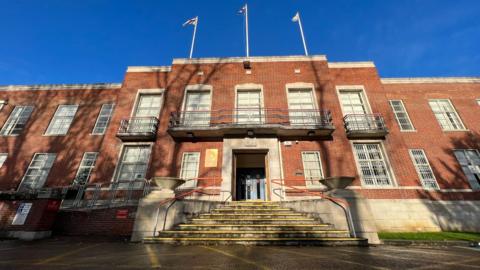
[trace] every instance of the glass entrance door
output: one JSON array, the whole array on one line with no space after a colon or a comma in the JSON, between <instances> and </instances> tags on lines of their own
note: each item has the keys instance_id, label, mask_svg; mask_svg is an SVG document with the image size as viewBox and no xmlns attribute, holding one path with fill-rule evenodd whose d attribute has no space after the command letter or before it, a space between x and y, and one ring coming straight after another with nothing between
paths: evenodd
<instances>
[{"instance_id":1,"label":"glass entrance door","mask_svg":"<svg viewBox=\"0 0 480 270\"><path fill-rule=\"evenodd\" d=\"M265 168L238 168L236 176L237 176L237 197L236 195L237 200L265 200Z\"/></svg>"}]
</instances>

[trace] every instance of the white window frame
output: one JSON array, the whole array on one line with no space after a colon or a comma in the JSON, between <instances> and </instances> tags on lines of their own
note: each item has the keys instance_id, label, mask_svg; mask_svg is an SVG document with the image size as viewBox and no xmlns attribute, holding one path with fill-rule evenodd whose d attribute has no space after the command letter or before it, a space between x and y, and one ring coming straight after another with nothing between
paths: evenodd
<instances>
[{"instance_id":1,"label":"white window frame","mask_svg":"<svg viewBox=\"0 0 480 270\"><path fill-rule=\"evenodd\" d=\"M102 105L98 115L93 129L92 130L92 135L104 135L109 125L115 109L115 104L113 103L107 103ZM106 122L105 127L103 127L103 131L101 132L96 131L98 128L99 122L102 117L104 117L107 119ZM104 110L105 107L110 105L112 106L108 114L104 115L101 114L105 111ZM107 109L105 109L105 110L109 110Z\"/></svg>"},{"instance_id":2,"label":"white window frame","mask_svg":"<svg viewBox=\"0 0 480 270\"><path fill-rule=\"evenodd\" d=\"M443 131L465 131L467 130L460 116L457 111L457 110L453 104L450 99L443 99L439 98L441 99L430 99L428 100L428 104L436 120L440 127ZM461 128L454 129L446 128L442 127L442 126L430 103L431 102L437 102L440 101L447 101L453 110L453 112L458 120L460 125L461 125ZM449 122L451 127L452 123L450 122ZM445 112L441 112L444 113L445 115Z\"/></svg>"},{"instance_id":3,"label":"white window frame","mask_svg":"<svg viewBox=\"0 0 480 270\"><path fill-rule=\"evenodd\" d=\"M29 165L26 171L18 188L19 191L21 191L24 184L25 179L31 171L36 170L45 171L44 179L40 179L40 181L44 181L43 182L41 186L37 186L39 181L38 177L33 184L36 186L32 189L35 189L42 188L46 183L48 179L49 174L53 166L56 159L57 154L55 153L35 153L31 160ZM48 167L32 167L32 165L35 160L39 155L47 155L53 156L53 158L51 166L47 168ZM31 187L27 188L31 190Z\"/></svg>"},{"instance_id":4,"label":"white window frame","mask_svg":"<svg viewBox=\"0 0 480 270\"><path fill-rule=\"evenodd\" d=\"M161 95L161 101L159 109L159 115L155 117L159 119L162 112L164 103L165 95L165 89L161 88L153 88L151 89L138 89L135 99L134 105L131 111L130 116L131 118L136 116L135 115L139 104L141 94L142 95Z\"/></svg>"},{"instance_id":5,"label":"white window frame","mask_svg":"<svg viewBox=\"0 0 480 270\"><path fill-rule=\"evenodd\" d=\"M7 101L3 100L0 100L0 112L6 103L7 105Z\"/></svg>"},{"instance_id":6,"label":"white window frame","mask_svg":"<svg viewBox=\"0 0 480 270\"><path fill-rule=\"evenodd\" d=\"M389 158L386 151L384 146L383 141L375 140L350 140L350 143L355 162L356 166L357 172L360 178L362 187L372 189L389 189L394 188L398 186L395 174ZM388 176L389 174L390 185L370 185L365 183L363 177L363 172L362 174L360 163L357 156L354 144L377 144L380 146L380 150L386 165Z\"/></svg>"},{"instance_id":7,"label":"white window frame","mask_svg":"<svg viewBox=\"0 0 480 270\"><path fill-rule=\"evenodd\" d=\"M79 105L77 104L62 104L58 105L56 110L50 121L50 122L44 135L47 136L63 136L67 135L78 111ZM67 116L58 116L59 110L63 107L71 107L76 109L71 117L68 127L63 133L53 133L51 129L52 129L55 122L58 121L57 117L67 118Z\"/></svg>"},{"instance_id":8,"label":"white window frame","mask_svg":"<svg viewBox=\"0 0 480 270\"><path fill-rule=\"evenodd\" d=\"M77 171L73 184L78 184L78 178L80 175L82 169L86 169L89 171L88 172L84 185L88 184L89 181L91 176L91 173L94 168L95 167L99 152L85 152L79 165ZM85 165L84 162L86 162L87 155L89 155L90 154L94 154L95 156L93 159L93 163L90 165Z\"/></svg>"},{"instance_id":9,"label":"white window frame","mask_svg":"<svg viewBox=\"0 0 480 270\"><path fill-rule=\"evenodd\" d=\"M336 88L338 101L339 101L342 113L342 117L346 115L344 106L343 105L341 98L341 93L344 92L360 92L362 100L364 103L366 114L371 114L372 112L371 106L369 100L369 99L364 86L362 85L337 85Z\"/></svg>"},{"instance_id":10,"label":"white window frame","mask_svg":"<svg viewBox=\"0 0 480 270\"><path fill-rule=\"evenodd\" d=\"M8 153L0 153L0 169L1 169L8 157Z\"/></svg>"},{"instance_id":11,"label":"white window frame","mask_svg":"<svg viewBox=\"0 0 480 270\"><path fill-rule=\"evenodd\" d=\"M323 169L322 160L321 156L320 151L302 151L301 154L304 177L306 183L306 187L309 189L316 189L321 188L322 190L325 186L318 181L324 178L324 174ZM309 175L307 180L307 176L305 163L305 160L304 155L306 154L316 154L318 157L318 163L319 165L318 170L320 171L320 175L318 179L316 179L310 176ZM315 184L311 183L313 182L318 182Z\"/></svg>"},{"instance_id":12,"label":"white window frame","mask_svg":"<svg viewBox=\"0 0 480 270\"><path fill-rule=\"evenodd\" d=\"M391 99L393 100L389 100L389 103L393 112L398 125L401 132L415 132L416 130L411 119L403 101L404 100L398 99ZM411 129L404 129L401 124L400 120L397 114L398 113L405 113L406 117L406 119L410 125L411 127ZM400 106L401 105L403 111L396 111L392 102L396 102L396 101L400 102Z\"/></svg>"},{"instance_id":13,"label":"white window frame","mask_svg":"<svg viewBox=\"0 0 480 270\"><path fill-rule=\"evenodd\" d=\"M145 176L147 176L150 169L151 160L153 147L153 143L124 143L122 145L118 155L117 162L114 175L113 176L111 182L114 183L118 182L119 177L122 167L122 161L124 156L125 148L130 147L148 147L149 151L149 155L148 160L146 166ZM122 185L118 188L127 187L126 185ZM137 180L135 179L131 179L131 181Z\"/></svg>"},{"instance_id":14,"label":"white window frame","mask_svg":"<svg viewBox=\"0 0 480 270\"><path fill-rule=\"evenodd\" d=\"M212 115L211 116L212 111L213 95L213 89L212 85L202 84L195 84L193 85L187 85L184 91L184 94L181 109L182 107L182 112L186 111L187 102L188 92L202 91L209 92L210 98L209 110L208 111L209 123L211 123L211 119ZM183 117L185 116L181 116L179 117Z\"/></svg>"},{"instance_id":15,"label":"white window frame","mask_svg":"<svg viewBox=\"0 0 480 270\"><path fill-rule=\"evenodd\" d=\"M259 111L260 109L263 113L260 118L258 116L259 122L260 123L264 123L265 121L265 113L264 98L264 94L263 85L261 84L252 84L248 83L250 84L244 84L236 85L235 88L235 108L239 110L238 103L238 94L239 92L258 91L260 92L260 106ZM238 118L236 116L235 122L237 123ZM239 123L245 123L241 121L240 121Z\"/></svg>"},{"instance_id":16,"label":"white window frame","mask_svg":"<svg viewBox=\"0 0 480 270\"><path fill-rule=\"evenodd\" d=\"M428 158L425 153L424 149L417 148L415 149L408 149L410 157L415 168L420 181L424 189L440 189L435 175L432 169ZM425 164L420 164L416 162L416 157L415 159L414 151L420 151L422 154L422 158L424 158L426 162ZM433 179L424 179L422 172L421 166L422 166L426 167L423 169L427 169L430 174L432 175ZM427 183L427 181L429 182L431 183Z\"/></svg>"},{"instance_id":17,"label":"white window frame","mask_svg":"<svg viewBox=\"0 0 480 270\"><path fill-rule=\"evenodd\" d=\"M295 83L289 83L285 85L286 94L287 100L287 104L289 112L288 114L290 120L290 117L291 113L290 110L292 109L290 105L290 96L289 94L291 90L310 90L312 98L313 110L316 110L316 112L312 112L312 117L317 118L321 117L317 111L319 110L319 106L317 98L315 89L316 89L314 84L312 83L299 82ZM290 121L290 125L295 125L316 124L315 121L312 123L306 123L302 122L297 123L293 122Z\"/></svg>"},{"instance_id":18,"label":"white window frame","mask_svg":"<svg viewBox=\"0 0 480 270\"><path fill-rule=\"evenodd\" d=\"M196 177L194 178L198 178L198 176L200 172L201 152L195 151L190 151L186 152L183 152L182 157L182 159L179 174L179 178L183 179L184 169L184 165L186 161L186 156L189 155L195 154L198 159L196 170ZM196 179L188 181L179 187L181 189L195 188L197 185L197 179ZM188 180L190 179L186 179L184 180Z\"/></svg>"},{"instance_id":19,"label":"white window frame","mask_svg":"<svg viewBox=\"0 0 480 270\"><path fill-rule=\"evenodd\" d=\"M472 183L472 182L468 177L464 171L463 168L461 168L462 173L464 174L472 190L480 190L480 183L474 182L476 183ZM480 151L477 149L453 149L453 154L455 159L460 167L463 167L462 166L457 158L455 154L455 151L464 151L462 152L469 151L476 151L477 155L479 155L480 157Z\"/></svg>"},{"instance_id":20,"label":"white window frame","mask_svg":"<svg viewBox=\"0 0 480 270\"><path fill-rule=\"evenodd\" d=\"M477 105L479 105L480 107L480 98L478 99L476 99Z\"/></svg>"},{"instance_id":21,"label":"white window frame","mask_svg":"<svg viewBox=\"0 0 480 270\"><path fill-rule=\"evenodd\" d=\"M14 107L9 116L2 127L0 131L1 136L18 136L22 133L25 127L30 119L32 113L35 108L34 106L30 105L19 105ZM14 113L17 108L21 108L22 110L21 114L22 113L24 112L26 108L31 108L31 112L28 115L28 117L24 117L25 121L24 124L23 122L24 128L22 128L18 134L12 134L12 132L17 124L19 123L20 117L12 118ZM7 124L8 126L9 124L10 128L7 133ZM12 123L11 122L15 124L11 125Z\"/></svg>"}]
</instances>

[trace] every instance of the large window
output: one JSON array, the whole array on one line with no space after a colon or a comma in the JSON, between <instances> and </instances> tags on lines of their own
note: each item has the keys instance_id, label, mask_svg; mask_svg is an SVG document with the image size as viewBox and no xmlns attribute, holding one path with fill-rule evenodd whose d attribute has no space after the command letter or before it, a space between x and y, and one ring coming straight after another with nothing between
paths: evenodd
<instances>
[{"instance_id":1,"label":"large window","mask_svg":"<svg viewBox=\"0 0 480 270\"><path fill-rule=\"evenodd\" d=\"M19 135L25 127L28 120L33 110L33 106L16 106L11 113L9 117L0 132L0 134L4 136L15 135Z\"/></svg>"},{"instance_id":2,"label":"large window","mask_svg":"<svg viewBox=\"0 0 480 270\"><path fill-rule=\"evenodd\" d=\"M458 149L453 151L454 153L465 175L466 175L472 189L480 189L480 155L478 150L472 149Z\"/></svg>"},{"instance_id":3,"label":"large window","mask_svg":"<svg viewBox=\"0 0 480 270\"><path fill-rule=\"evenodd\" d=\"M414 128L409 117L402 100L390 100L390 104L395 115L396 119L401 131L410 131L414 130Z\"/></svg>"},{"instance_id":4,"label":"large window","mask_svg":"<svg viewBox=\"0 0 480 270\"><path fill-rule=\"evenodd\" d=\"M383 152L379 143L355 143L353 144L358 163L360 170L361 176L364 184L368 186L391 186L392 184L390 172L386 162L384 156Z\"/></svg>"},{"instance_id":5,"label":"large window","mask_svg":"<svg viewBox=\"0 0 480 270\"><path fill-rule=\"evenodd\" d=\"M8 155L6 154L8 153L0 153L0 168L1 168L6 160Z\"/></svg>"},{"instance_id":6,"label":"large window","mask_svg":"<svg viewBox=\"0 0 480 270\"><path fill-rule=\"evenodd\" d=\"M434 174L432 170L428 160L423 149L409 149L410 156L415 167L422 184L424 188L433 189L438 189L438 185Z\"/></svg>"},{"instance_id":7,"label":"large window","mask_svg":"<svg viewBox=\"0 0 480 270\"><path fill-rule=\"evenodd\" d=\"M42 188L47 180L48 175L56 157L56 154L52 153L36 153L33 158L24 176L20 186L18 190L25 190Z\"/></svg>"},{"instance_id":8,"label":"large window","mask_svg":"<svg viewBox=\"0 0 480 270\"><path fill-rule=\"evenodd\" d=\"M318 119L319 116L316 110L314 98L312 89L288 89L288 103L290 123L294 125L316 124L321 119Z\"/></svg>"},{"instance_id":9,"label":"large window","mask_svg":"<svg viewBox=\"0 0 480 270\"><path fill-rule=\"evenodd\" d=\"M210 123L210 91L200 91L188 90L186 96L185 105L183 115L183 121L184 125L189 126L208 126Z\"/></svg>"},{"instance_id":10,"label":"large window","mask_svg":"<svg viewBox=\"0 0 480 270\"><path fill-rule=\"evenodd\" d=\"M196 187L197 182L196 179L198 178L200 158L200 153L198 152L184 152L183 155L180 173L180 178L187 180L187 182L180 187L183 188L191 188Z\"/></svg>"},{"instance_id":11,"label":"large window","mask_svg":"<svg viewBox=\"0 0 480 270\"><path fill-rule=\"evenodd\" d=\"M451 100L445 99L436 99L434 100L429 100L429 104L434 114L442 129L447 131L452 130L461 130L465 129L465 128L460 119L458 115L450 101Z\"/></svg>"},{"instance_id":12,"label":"large window","mask_svg":"<svg viewBox=\"0 0 480 270\"><path fill-rule=\"evenodd\" d=\"M77 172L76 176L74 180L74 184L80 185L84 185L88 183L91 173L92 169L94 168L98 153L94 152L85 152L82 159L78 169Z\"/></svg>"},{"instance_id":13,"label":"large window","mask_svg":"<svg viewBox=\"0 0 480 270\"><path fill-rule=\"evenodd\" d=\"M305 178L307 187L320 187L324 186L318 181L323 178L322 168L321 164L320 153L317 151L306 151L302 153L302 157L304 173Z\"/></svg>"},{"instance_id":14,"label":"large window","mask_svg":"<svg viewBox=\"0 0 480 270\"><path fill-rule=\"evenodd\" d=\"M68 131L78 108L78 105L59 105L46 131L46 135L65 135Z\"/></svg>"},{"instance_id":15,"label":"large window","mask_svg":"<svg viewBox=\"0 0 480 270\"><path fill-rule=\"evenodd\" d=\"M135 145L125 145L123 149L116 179L118 181L128 181L141 180L145 179L149 161L150 157L151 148L147 145L143 145L139 146Z\"/></svg>"},{"instance_id":16,"label":"large window","mask_svg":"<svg viewBox=\"0 0 480 270\"><path fill-rule=\"evenodd\" d=\"M262 99L261 90L238 90L237 93L237 123L242 123L246 124L250 123L254 123L256 124L261 123L264 118L264 114L262 106Z\"/></svg>"},{"instance_id":17,"label":"large window","mask_svg":"<svg viewBox=\"0 0 480 270\"><path fill-rule=\"evenodd\" d=\"M135 111L134 116L137 117L159 117L160 112L162 104L162 94L140 94Z\"/></svg>"},{"instance_id":18,"label":"large window","mask_svg":"<svg viewBox=\"0 0 480 270\"><path fill-rule=\"evenodd\" d=\"M340 99L344 116L348 114L360 114L362 115L368 113L367 107L365 104L362 92L362 90L340 90Z\"/></svg>"},{"instance_id":19,"label":"large window","mask_svg":"<svg viewBox=\"0 0 480 270\"><path fill-rule=\"evenodd\" d=\"M92 134L100 135L104 134L109 123L113 112L114 106L114 104L103 104L102 106L95 125L94 130L93 128Z\"/></svg>"}]
</instances>

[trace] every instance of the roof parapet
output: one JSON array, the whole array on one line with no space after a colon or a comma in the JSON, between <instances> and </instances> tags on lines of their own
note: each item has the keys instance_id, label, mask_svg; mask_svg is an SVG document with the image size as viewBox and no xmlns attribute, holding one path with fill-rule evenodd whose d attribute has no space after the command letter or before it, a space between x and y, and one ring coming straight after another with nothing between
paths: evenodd
<instances>
[{"instance_id":1,"label":"roof parapet","mask_svg":"<svg viewBox=\"0 0 480 270\"><path fill-rule=\"evenodd\" d=\"M101 90L121 88L122 84L120 83L96 83L92 84L50 84L28 85L8 85L0 86L0 91L22 91L45 90Z\"/></svg>"},{"instance_id":2,"label":"roof parapet","mask_svg":"<svg viewBox=\"0 0 480 270\"><path fill-rule=\"evenodd\" d=\"M127 68L127 72L170 72L171 70L171 66L130 66Z\"/></svg>"},{"instance_id":3,"label":"roof parapet","mask_svg":"<svg viewBox=\"0 0 480 270\"><path fill-rule=\"evenodd\" d=\"M480 77L420 77L416 78L381 78L381 82L384 84L410 84L433 83L480 83Z\"/></svg>"},{"instance_id":4,"label":"roof parapet","mask_svg":"<svg viewBox=\"0 0 480 270\"><path fill-rule=\"evenodd\" d=\"M329 68L368 68L375 67L375 66L374 62L368 61L364 61L362 62L329 62L328 65Z\"/></svg>"},{"instance_id":5,"label":"roof parapet","mask_svg":"<svg viewBox=\"0 0 480 270\"><path fill-rule=\"evenodd\" d=\"M264 56L242 57L229 57L207 58L191 58L193 59L185 58L177 58L173 60L173 64L203 64L226 63L243 63L244 61L257 62L283 62L306 61L327 61L326 55L315 55L309 56L297 55L292 56Z\"/></svg>"}]
</instances>

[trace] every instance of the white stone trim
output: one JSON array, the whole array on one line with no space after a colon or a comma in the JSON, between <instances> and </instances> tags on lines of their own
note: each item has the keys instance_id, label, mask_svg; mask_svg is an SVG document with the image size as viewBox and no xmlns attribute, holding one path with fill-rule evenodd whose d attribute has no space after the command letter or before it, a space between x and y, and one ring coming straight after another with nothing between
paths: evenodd
<instances>
[{"instance_id":1,"label":"white stone trim","mask_svg":"<svg viewBox=\"0 0 480 270\"><path fill-rule=\"evenodd\" d=\"M406 84L429 83L480 83L480 77L420 77L416 78L381 78L381 82L384 84Z\"/></svg>"},{"instance_id":2,"label":"white stone trim","mask_svg":"<svg viewBox=\"0 0 480 270\"><path fill-rule=\"evenodd\" d=\"M375 67L375 66L374 62L369 61L365 61L363 62L329 62L328 65L329 68L368 68Z\"/></svg>"},{"instance_id":3,"label":"white stone trim","mask_svg":"<svg viewBox=\"0 0 480 270\"><path fill-rule=\"evenodd\" d=\"M101 90L110 89L121 88L122 84L120 83L95 83L93 84L52 84L30 85L12 85L0 86L0 91L23 91L44 90Z\"/></svg>"},{"instance_id":4,"label":"white stone trim","mask_svg":"<svg viewBox=\"0 0 480 270\"><path fill-rule=\"evenodd\" d=\"M264 57L260 56L250 57L233 57L211 58L194 58L196 59L181 58L173 59L173 64L200 64L223 63L241 63L245 61L256 62L283 62L306 61L328 61L325 55L300 56L296 56L268 56Z\"/></svg>"},{"instance_id":5,"label":"white stone trim","mask_svg":"<svg viewBox=\"0 0 480 270\"><path fill-rule=\"evenodd\" d=\"M171 70L171 66L128 66L126 72L170 72Z\"/></svg>"},{"instance_id":6,"label":"white stone trim","mask_svg":"<svg viewBox=\"0 0 480 270\"><path fill-rule=\"evenodd\" d=\"M386 187L360 186L348 186L346 189L358 190L362 189L369 190L383 190L387 189L398 190L422 190L429 191L446 193L459 192L476 192L475 190L469 189L425 189L424 187L420 186L390 186Z\"/></svg>"}]
</instances>

